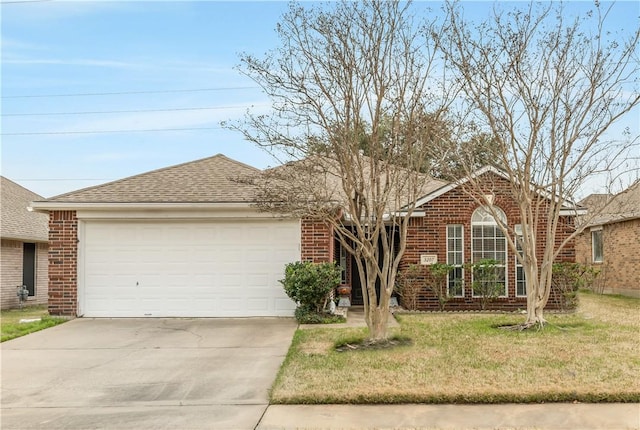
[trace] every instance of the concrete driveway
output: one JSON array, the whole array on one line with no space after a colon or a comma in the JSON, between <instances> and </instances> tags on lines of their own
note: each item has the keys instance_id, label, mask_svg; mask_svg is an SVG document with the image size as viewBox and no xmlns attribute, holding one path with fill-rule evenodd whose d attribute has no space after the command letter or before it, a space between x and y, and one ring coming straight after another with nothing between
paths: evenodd
<instances>
[{"instance_id":1,"label":"concrete driveway","mask_svg":"<svg viewBox=\"0 0 640 430\"><path fill-rule=\"evenodd\" d=\"M45 428L50 429L204 429L254 429L268 406L267 393L285 356L296 326L293 319L269 318L250 318L246 319L79 319L2 344L2 404L1 429Z\"/></svg>"}]
</instances>

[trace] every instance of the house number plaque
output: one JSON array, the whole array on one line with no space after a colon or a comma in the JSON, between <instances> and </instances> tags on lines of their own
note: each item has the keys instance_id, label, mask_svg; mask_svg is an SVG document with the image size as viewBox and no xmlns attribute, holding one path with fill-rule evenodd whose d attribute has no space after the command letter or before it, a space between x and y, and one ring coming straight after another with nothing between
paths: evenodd
<instances>
[{"instance_id":1,"label":"house number plaque","mask_svg":"<svg viewBox=\"0 0 640 430\"><path fill-rule=\"evenodd\" d=\"M423 265L431 265L437 263L437 255L433 254L421 254L420 257L420 264Z\"/></svg>"}]
</instances>

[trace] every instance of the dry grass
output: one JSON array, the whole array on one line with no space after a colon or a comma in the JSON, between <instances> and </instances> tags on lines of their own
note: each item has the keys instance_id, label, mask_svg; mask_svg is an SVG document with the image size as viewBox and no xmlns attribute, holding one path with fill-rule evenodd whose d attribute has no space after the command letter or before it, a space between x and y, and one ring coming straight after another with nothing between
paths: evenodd
<instances>
[{"instance_id":1,"label":"dry grass","mask_svg":"<svg viewBox=\"0 0 640 430\"><path fill-rule=\"evenodd\" d=\"M547 315L550 323L543 331L514 332L496 329L497 325L521 323L521 315L455 314L435 314L405 315L400 317L401 327L394 333L412 338L415 344L390 350L370 351L335 352L331 346L364 338L364 329L332 329L298 330L271 394L273 403L472 403L564 401L640 401L640 300L581 293L581 305L577 313L568 315Z\"/></svg>"}]
</instances>

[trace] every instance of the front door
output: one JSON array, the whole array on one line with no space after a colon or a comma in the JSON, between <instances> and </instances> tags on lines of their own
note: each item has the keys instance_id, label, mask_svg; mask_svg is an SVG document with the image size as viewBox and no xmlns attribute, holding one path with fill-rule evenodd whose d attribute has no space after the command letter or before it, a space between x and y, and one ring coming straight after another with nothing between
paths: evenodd
<instances>
[{"instance_id":1,"label":"front door","mask_svg":"<svg viewBox=\"0 0 640 430\"><path fill-rule=\"evenodd\" d=\"M356 262L355 256L351 256L351 274L352 296L352 305L363 305L364 303L360 276ZM394 241L395 246L393 250L395 257L399 243L399 233L396 231ZM380 242L378 245L380 250L378 263L381 268L383 264L382 245ZM379 297L381 285L379 277L376 281L376 296ZM388 227L388 232L390 233L389 229Z\"/></svg>"}]
</instances>

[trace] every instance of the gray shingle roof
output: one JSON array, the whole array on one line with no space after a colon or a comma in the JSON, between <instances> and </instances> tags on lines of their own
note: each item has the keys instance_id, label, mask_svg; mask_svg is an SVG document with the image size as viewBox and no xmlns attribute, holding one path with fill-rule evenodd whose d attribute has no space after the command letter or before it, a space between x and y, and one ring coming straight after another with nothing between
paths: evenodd
<instances>
[{"instance_id":1,"label":"gray shingle roof","mask_svg":"<svg viewBox=\"0 0 640 430\"><path fill-rule=\"evenodd\" d=\"M608 224L633 219L640 218L640 181L637 181L625 190L613 196L609 195L590 195L581 202L591 210L595 212L600 212L589 223L589 225L595 225Z\"/></svg>"},{"instance_id":2,"label":"gray shingle roof","mask_svg":"<svg viewBox=\"0 0 640 430\"><path fill-rule=\"evenodd\" d=\"M256 175L260 170L219 154L215 156L164 168L100 185L56 196L46 200L50 202L73 203L230 203L253 202L255 191L253 186L238 181L242 176Z\"/></svg>"},{"instance_id":3,"label":"gray shingle roof","mask_svg":"<svg viewBox=\"0 0 640 430\"><path fill-rule=\"evenodd\" d=\"M44 242L48 241L48 214L29 212L27 209L31 201L44 199L43 197L23 187L4 177L1 177L1 205L0 236L4 238L38 242Z\"/></svg>"}]
</instances>

